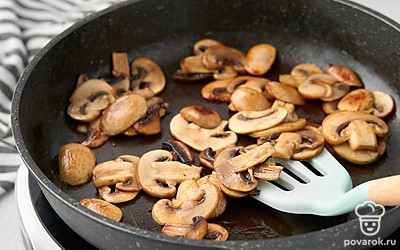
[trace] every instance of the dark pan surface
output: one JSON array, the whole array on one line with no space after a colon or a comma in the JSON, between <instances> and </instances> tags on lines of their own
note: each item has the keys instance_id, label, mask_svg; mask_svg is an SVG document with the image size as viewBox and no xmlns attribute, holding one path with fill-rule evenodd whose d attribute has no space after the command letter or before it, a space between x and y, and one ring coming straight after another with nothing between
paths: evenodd
<instances>
[{"instance_id":1,"label":"dark pan surface","mask_svg":"<svg viewBox=\"0 0 400 250\"><path fill-rule=\"evenodd\" d=\"M203 1L197 0L188 2L184 0L164 1L149 0L135 3L127 2L76 25L50 43L29 66L19 83L13 103L13 129L18 147L27 165L49 195L61 202L60 209L71 209L78 212L80 216L93 218L106 225L136 235L147 231L158 232L161 228L151 219L151 210L155 199L142 192L132 201L119 205L124 212L123 225L105 220L78 206L76 202L83 198L99 196L91 183L78 187L71 187L61 182L57 168L57 157L60 147L66 143L83 141L84 135L76 131L79 124L66 115L68 100L79 74L86 73L91 77L110 77L112 52L128 52L130 61L138 57L149 57L159 64L167 76L167 87L160 96L172 103L172 107L163 121L162 135L132 137L116 136L95 151L98 163L113 159L122 154L131 154L139 156L148 151L160 148L163 141L172 139L168 127L170 119L183 107L190 105L200 105L216 109L226 120L229 116L227 105L208 102L201 98L200 91L204 83L176 83L170 76L179 66L179 60L192 54L192 43L202 38L213 38L245 52L253 45L259 43L269 43L277 47L278 57L267 77L276 81L279 73L288 73L292 67L299 63L308 62L314 63L325 69L329 63L344 65L356 70L367 89L387 91L399 105L400 41L399 27L384 18L377 18L358 6L342 1L311 0L307 1ZM243 199L230 199L223 215L210 221L220 224L228 229L231 240L265 239L292 236L320 230L347 222L355 218L354 214L331 217L323 217L307 215L293 215L277 211L248 197ZM356 166L343 162L350 173L354 184L400 172L398 148L400 141L398 109L387 120L391 132L387 140L387 152L377 163L366 166ZM323 118L318 102L298 109L298 115L319 123ZM241 139L242 144L251 143L249 139Z\"/></svg>"}]
</instances>

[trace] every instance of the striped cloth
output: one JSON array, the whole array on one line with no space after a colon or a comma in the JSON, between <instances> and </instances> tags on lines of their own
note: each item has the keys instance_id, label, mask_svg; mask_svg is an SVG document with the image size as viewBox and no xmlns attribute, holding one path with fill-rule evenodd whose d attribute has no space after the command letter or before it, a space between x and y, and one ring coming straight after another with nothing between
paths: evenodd
<instances>
[{"instance_id":1,"label":"striped cloth","mask_svg":"<svg viewBox=\"0 0 400 250\"><path fill-rule=\"evenodd\" d=\"M24 68L31 58L46 44L55 36L70 26L77 20L82 18L93 12L103 9L118 1L119 0L0 0L0 195L13 188L17 169L22 162L16 150L10 127L10 112L11 100L16 83Z\"/></svg>"}]
</instances>

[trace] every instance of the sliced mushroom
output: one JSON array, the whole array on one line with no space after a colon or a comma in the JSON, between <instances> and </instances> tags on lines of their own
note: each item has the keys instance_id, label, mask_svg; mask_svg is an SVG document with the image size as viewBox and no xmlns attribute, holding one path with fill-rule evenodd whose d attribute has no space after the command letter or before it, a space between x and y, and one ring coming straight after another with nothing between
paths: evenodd
<instances>
[{"instance_id":1,"label":"sliced mushroom","mask_svg":"<svg viewBox=\"0 0 400 250\"><path fill-rule=\"evenodd\" d=\"M288 160L299 150L299 145L301 144L302 140L301 135L298 134L294 132L284 132L279 135L279 136L275 141L274 147L275 151L272 155L272 157L281 159Z\"/></svg>"},{"instance_id":2,"label":"sliced mushroom","mask_svg":"<svg viewBox=\"0 0 400 250\"><path fill-rule=\"evenodd\" d=\"M140 159L139 157L131 155L122 155L117 157L115 161L120 162L129 162L133 164L133 168L132 170L133 176L128 178L128 180L124 182L120 183L115 184L116 189L121 190L119 191L134 192L142 190L138 182L138 176L137 169L138 163Z\"/></svg>"},{"instance_id":3,"label":"sliced mushroom","mask_svg":"<svg viewBox=\"0 0 400 250\"><path fill-rule=\"evenodd\" d=\"M203 128L208 129L212 129L217 127L221 124L222 120L219 114L213 110L209 108L200 106L188 106L180 110L180 113L184 119L190 122L192 122L198 125Z\"/></svg>"},{"instance_id":4,"label":"sliced mushroom","mask_svg":"<svg viewBox=\"0 0 400 250\"><path fill-rule=\"evenodd\" d=\"M388 134L388 128L385 122L379 118L367 113L356 111L337 111L327 116L322 123L322 133L328 143L332 145L339 145L349 140L349 143L354 149L371 148L371 145L376 145L376 139L372 139L377 136L383 138ZM368 138L366 142L364 138Z\"/></svg>"},{"instance_id":5,"label":"sliced mushroom","mask_svg":"<svg viewBox=\"0 0 400 250\"><path fill-rule=\"evenodd\" d=\"M188 56L181 60L180 65L181 71L188 74L201 73L216 73L217 71L218 70L213 70L206 68L204 64L203 65L202 55L196 55L194 56Z\"/></svg>"},{"instance_id":6,"label":"sliced mushroom","mask_svg":"<svg viewBox=\"0 0 400 250\"><path fill-rule=\"evenodd\" d=\"M66 183L73 186L81 185L87 183L92 177L92 172L95 166L96 160L94 152L89 148L80 144L76 143L70 143L65 145L60 149L58 158L58 162L59 172L62 180Z\"/></svg>"},{"instance_id":7,"label":"sliced mushroom","mask_svg":"<svg viewBox=\"0 0 400 250\"><path fill-rule=\"evenodd\" d=\"M304 99L299 93L296 88L293 87L288 85L277 82L271 81L269 81L266 85L267 89L270 94L270 95L279 100L297 105L302 105L305 103Z\"/></svg>"},{"instance_id":8,"label":"sliced mushroom","mask_svg":"<svg viewBox=\"0 0 400 250\"><path fill-rule=\"evenodd\" d=\"M213 223L208 223L207 234L202 238L208 240L221 241L225 241L229 238L229 234L227 230L221 226L217 224Z\"/></svg>"},{"instance_id":9,"label":"sliced mushroom","mask_svg":"<svg viewBox=\"0 0 400 250\"><path fill-rule=\"evenodd\" d=\"M215 46L219 46L223 45L223 44L216 40L212 39L201 39L195 43L193 48L193 52L195 55L199 55L203 54L205 50L211 47Z\"/></svg>"},{"instance_id":10,"label":"sliced mushroom","mask_svg":"<svg viewBox=\"0 0 400 250\"><path fill-rule=\"evenodd\" d=\"M162 150L154 150L144 154L139 161L138 168L139 183L143 190L150 195L161 198L174 196L176 192L176 188L175 186L188 179L199 179L202 168L200 167L190 166L177 161L172 161L173 157L170 151Z\"/></svg>"},{"instance_id":11,"label":"sliced mushroom","mask_svg":"<svg viewBox=\"0 0 400 250\"><path fill-rule=\"evenodd\" d=\"M387 116L393 111L394 107L394 102L392 97L388 94L384 92L380 91L372 91L374 98L373 111L373 115L374 115L380 118L383 118Z\"/></svg>"},{"instance_id":12,"label":"sliced mushroom","mask_svg":"<svg viewBox=\"0 0 400 250\"><path fill-rule=\"evenodd\" d=\"M208 218L213 218L217 217L222 214L225 210L227 205L227 198L225 194L223 192L220 187L220 183L216 174L211 174L203 177L196 181L197 185L201 186L201 185L206 183L214 185L217 187L220 193L219 196L219 200L217 205L214 211Z\"/></svg>"},{"instance_id":13,"label":"sliced mushroom","mask_svg":"<svg viewBox=\"0 0 400 250\"><path fill-rule=\"evenodd\" d=\"M271 107L272 108L280 107L286 109L288 113L287 114L286 118L285 118L284 122L291 122L296 121L298 120L298 116L296 112L295 111L295 106L293 103L289 103L279 100L275 100Z\"/></svg>"},{"instance_id":14,"label":"sliced mushroom","mask_svg":"<svg viewBox=\"0 0 400 250\"><path fill-rule=\"evenodd\" d=\"M181 224L174 224L168 223L164 224L164 225L160 232L162 234L175 237L179 237L197 240L203 239L204 237L207 233L208 228L208 224L205 219L201 216L196 216L191 220L193 220L193 224L189 225Z\"/></svg>"},{"instance_id":15,"label":"sliced mushroom","mask_svg":"<svg viewBox=\"0 0 400 250\"><path fill-rule=\"evenodd\" d=\"M131 92L134 94L135 94L139 95L143 97L148 101L152 99L156 98L158 97L154 97L155 95L153 91L149 88L144 88L142 89L138 89Z\"/></svg>"},{"instance_id":16,"label":"sliced mushroom","mask_svg":"<svg viewBox=\"0 0 400 250\"><path fill-rule=\"evenodd\" d=\"M296 132L298 134L301 136L302 140L299 146L299 149L293 154L292 159L297 160L305 160L310 159L318 155L323 151L325 143L325 139L319 129L309 125L304 128Z\"/></svg>"},{"instance_id":17,"label":"sliced mushroom","mask_svg":"<svg viewBox=\"0 0 400 250\"><path fill-rule=\"evenodd\" d=\"M227 91L227 87L230 82L233 79L225 79L221 80L218 80L211 82L207 84L202 88L201 93L203 98L210 101L223 102L230 102L230 100L231 94Z\"/></svg>"},{"instance_id":18,"label":"sliced mushroom","mask_svg":"<svg viewBox=\"0 0 400 250\"><path fill-rule=\"evenodd\" d=\"M329 97L325 98L321 98L322 101L331 101L338 100L347 94L350 90L350 86L344 83L341 82L337 82L332 85L332 95Z\"/></svg>"},{"instance_id":19,"label":"sliced mushroom","mask_svg":"<svg viewBox=\"0 0 400 250\"><path fill-rule=\"evenodd\" d=\"M270 181L279 179L280 173L282 172L283 168L282 166L277 165L273 163L263 163L255 166L254 171L254 177L257 179L266 181Z\"/></svg>"},{"instance_id":20,"label":"sliced mushroom","mask_svg":"<svg viewBox=\"0 0 400 250\"><path fill-rule=\"evenodd\" d=\"M131 162L121 161L105 161L95 166L93 170L93 174L92 181L95 188L99 188L105 186L109 186L114 185L118 183L123 183L136 178L136 168L135 164Z\"/></svg>"},{"instance_id":21,"label":"sliced mushroom","mask_svg":"<svg viewBox=\"0 0 400 250\"><path fill-rule=\"evenodd\" d=\"M291 132L299 130L303 128L307 125L307 120L303 118L298 119L298 120L290 122L285 122L278 125L274 127L264 130L259 131L252 133L248 135L255 138L266 137L276 134L279 134L283 132Z\"/></svg>"},{"instance_id":22,"label":"sliced mushroom","mask_svg":"<svg viewBox=\"0 0 400 250\"><path fill-rule=\"evenodd\" d=\"M319 73L323 73L322 69L316 65L315 64L307 63L304 63L297 65L292 69L290 74L293 76L298 85L297 86L302 83L310 76L313 74Z\"/></svg>"},{"instance_id":23,"label":"sliced mushroom","mask_svg":"<svg viewBox=\"0 0 400 250\"><path fill-rule=\"evenodd\" d=\"M249 88L239 88L233 92L231 96L231 103L236 111L257 111L269 109L271 105L265 96L261 93Z\"/></svg>"},{"instance_id":24,"label":"sliced mushroom","mask_svg":"<svg viewBox=\"0 0 400 250\"><path fill-rule=\"evenodd\" d=\"M231 66L240 73L246 73L244 66L246 61L245 55L240 51L234 48L226 46L220 45L218 46L213 46L206 49L203 54L203 64L209 69L218 69L225 65Z\"/></svg>"},{"instance_id":25,"label":"sliced mushroom","mask_svg":"<svg viewBox=\"0 0 400 250\"><path fill-rule=\"evenodd\" d=\"M362 111L367 113L371 113L373 111L374 97L373 92L369 90L365 89L357 89L352 91L347 94L340 100L338 104L338 109L340 110L357 111Z\"/></svg>"},{"instance_id":26,"label":"sliced mushroom","mask_svg":"<svg viewBox=\"0 0 400 250\"><path fill-rule=\"evenodd\" d=\"M152 210L152 214L153 218L158 224L163 225L167 223L187 224L188 225L192 224L192 218L196 216L201 216L207 219L214 211L218 203L220 193L215 185L209 184L203 184L196 189L198 190L187 195L187 200L180 202L174 202L167 199L162 199L156 202ZM178 191L182 190L183 193L187 185L197 185L195 180L189 179L179 185Z\"/></svg>"},{"instance_id":27,"label":"sliced mushroom","mask_svg":"<svg viewBox=\"0 0 400 250\"><path fill-rule=\"evenodd\" d=\"M149 58L142 57L134 60L131 65L131 72L133 80L133 90L136 90L146 88L150 88L154 93L156 95L160 94L165 87L166 83L165 75L159 65Z\"/></svg>"},{"instance_id":28,"label":"sliced mushroom","mask_svg":"<svg viewBox=\"0 0 400 250\"><path fill-rule=\"evenodd\" d=\"M79 75L76 83L76 87L78 87L82 84L90 79L88 75L85 73L83 73Z\"/></svg>"},{"instance_id":29,"label":"sliced mushroom","mask_svg":"<svg viewBox=\"0 0 400 250\"><path fill-rule=\"evenodd\" d=\"M90 122L89 123L87 127L88 135L85 141L84 140L81 144L90 148L95 148L99 147L105 143L107 141L109 137L100 129L100 117L99 117L94 120Z\"/></svg>"},{"instance_id":30,"label":"sliced mushroom","mask_svg":"<svg viewBox=\"0 0 400 250\"><path fill-rule=\"evenodd\" d=\"M246 56L245 68L248 73L252 75L258 75L256 76L262 75L268 72L275 60L276 56L276 48L273 46L269 44L257 44L249 49Z\"/></svg>"},{"instance_id":31,"label":"sliced mushroom","mask_svg":"<svg viewBox=\"0 0 400 250\"><path fill-rule=\"evenodd\" d=\"M237 137L235 133L231 131L223 131L227 125L227 121L222 121L219 126L213 129L206 129L199 126L186 120L179 114L175 115L170 122L170 133L177 139L181 141L190 147L198 151L202 151L206 148L211 147L215 150L226 147L227 146L236 144L237 140Z\"/></svg>"},{"instance_id":32,"label":"sliced mushroom","mask_svg":"<svg viewBox=\"0 0 400 250\"><path fill-rule=\"evenodd\" d=\"M338 107L339 100L334 100L336 101L323 102L322 105L322 109L326 114L330 114L338 110L338 109L337 105Z\"/></svg>"},{"instance_id":33,"label":"sliced mushroom","mask_svg":"<svg viewBox=\"0 0 400 250\"><path fill-rule=\"evenodd\" d=\"M170 108L170 104L159 97L152 97L146 101L147 109L145 116L136 122L133 126L134 130L139 134L150 135L161 133L162 129L161 122L161 117L165 115L166 111ZM129 128L128 131L124 132L126 134L130 132Z\"/></svg>"},{"instance_id":34,"label":"sliced mushroom","mask_svg":"<svg viewBox=\"0 0 400 250\"><path fill-rule=\"evenodd\" d=\"M113 192L112 189L108 186L104 186L97 189L101 198L106 201L112 203L121 203L129 201L135 198L139 192L140 191L123 191L116 189Z\"/></svg>"},{"instance_id":35,"label":"sliced mushroom","mask_svg":"<svg viewBox=\"0 0 400 250\"><path fill-rule=\"evenodd\" d=\"M199 160L201 164L202 164L210 169L214 169L213 164L215 159L216 151L213 151L211 147L208 147L200 152L199 156Z\"/></svg>"},{"instance_id":36,"label":"sliced mushroom","mask_svg":"<svg viewBox=\"0 0 400 250\"><path fill-rule=\"evenodd\" d=\"M349 143L346 142L339 145L333 145L332 147L335 153L339 155L341 157L350 162L361 165L364 165L372 163L378 160L381 155L385 152L386 148L386 143L384 139L380 139L378 142L378 147L376 151L366 150L365 149L361 150L354 150L350 147Z\"/></svg>"},{"instance_id":37,"label":"sliced mushroom","mask_svg":"<svg viewBox=\"0 0 400 250\"><path fill-rule=\"evenodd\" d=\"M114 100L113 96L111 94L113 90L111 86L106 82L102 80L96 79L91 79L78 86L73 92L70 97L70 104L67 110L68 115L72 118L78 121L85 122L89 122L95 119L100 115L102 110L108 107Z\"/></svg>"},{"instance_id":38,"label":"sliced mushroom","mask_svg":"<svg viewBox=\"0 0 400 250\"><path fill-rule=\"evenodd\" d=\"M266 110L260 111L243 111L239 112L232 116L229 120L229 129L234 132L240 134L246 134L258 131L267 129L275 126L281 123L285 118L288 113L286 109L279 107L275 108L271 108Z\"/></svg>"},{"instance_id":39,"label":"sliced mushroom","mask_svg":"<svg viewBox=\"0 0 400 250\"><path fill-rule=\"evenodd\" d=\"M118 99L111 105L105 111L101 118L101 123L100 127L103 132L109 136L116 135L124 131L145 115L147 108L146 100L141 96L134 94L130 93L123 96Z\"/></svg>"},{"instance_id":40,"label":"sliced mushroom","mask_svg":"<svg viewBox=\"0 0 400 250\"><path fill-rule=\"evenodd\" d=\"M283 84L285 84L291 86L295 88L298 88L299 84L300 84L293 75L289 74L283 74L279 75L279 82Z\"/></svg>"},{"instance_id":41,"label":"sliced mushroom","mask_svg":"<svg viewBox=\"0 0 400 250\"><path fill-rule=\"evenodd\" d=\"M215 73L194 73L190 74L186 73L181 70L178 70L171 75L174 80L178 82L190 82L203 81L210 80L214 79L213 76Z\"/></svg>"},{"instance_id":42,"label":"sliced mushroom","mask_svg":"<svg viewBox=\"0 0 400 250\"><path fill-rule=\"evenodd\" d=\"M100 199L92 198L85 198L87 199L82 199L79 203L89 209L99 214L119 222L122 218L122 213L121 209L114 205L106 201Z\"/></svg>"},{"instance_id":43,"label":"sliced mushroom","mask_svg":"<svg viewBox=\"0 0 400 250\"><path fill-rule=\"evenodd\" d=\"M116 97L120 97L122 93L124 93L129 90L130 84L130 68L127 53L124 52L122 53L113 52L112 54L113 68L112 72L113 76L118 77L116 78L122 79L117 83L112 85L113 89L115 90L116 96Z\"/></svg>"},{"instance_id":44,"label":"sliced mushroom","mask_svg":"<svg viewBox=\"0 0 400 250\"><path fill-rule=\"evenodd\" d=\"M225 65L220 68L213 74L214 79L218 80L227 79L231 79L237 76L238 74L238 72L232 66L228 65Z\"/></svg>"},{"instance_id":45,"label":"sliced mushroom","mask_svg":"<svg viewBox=\"0 0 400 250\"><path fill-rule=\"evenodd\" d=\"M244 171L258 164L263 162L268 158L275 153L274 147L269 143L263 143L265 144L251 146L247 146L244 150L244 152L239 155L236 156L229 160L229 162L232 167L232 171L236 173Z\"/></svg>"},{"instance_id":46,"label":"sliced mushroom","mask_svg":"<svg viewBox=\"0 0 400 250\"><path fill-rule=\"evenodd\" d=\"M171 152L173 156L173 160L179 161L185 164L190 165L194 164L195 159L194 156L188 147L183 143L179 141L175 140L167 140L162 143L162 149L167 150Z\"/></svg>"},{"instance_id":47,"label":"sliced mushroom","mask_svg":"<svg viewBox=\"0 0 400 250\"><path fill-rule=\"evenodd\" d=\"M340 65L329 64L328 69L328 73L333 76L340 81L350 86L358 87L362 87L362 84L358 76L355 72L348 68Z\"/></svg>"},{"instance_id":48,"label":"sliced mushroom","mask_svg":"<svg viewBox=\"0 0 400 250\"><path fill-rule=\"evenodd\" d=\"M313 74L304 80L300 85L299 83L298 89L299 93L306 99L312 100L316 100L323 99L328 100L328 98L331 98L333 94L333 90L332 86L337 82L337 79L330 75L322 73L317 73Z\"/></svg>"}]
</instances>

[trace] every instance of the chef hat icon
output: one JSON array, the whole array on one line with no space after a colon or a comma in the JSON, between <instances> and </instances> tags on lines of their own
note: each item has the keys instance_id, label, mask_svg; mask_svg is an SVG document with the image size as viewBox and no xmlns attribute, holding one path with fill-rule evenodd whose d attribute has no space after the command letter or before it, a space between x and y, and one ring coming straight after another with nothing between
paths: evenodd
<instances>
[{"instance_id":1,"label":"chef hat icon","mask_svg":"<svg viewBox=\"0 0 400 250\"><path fill-rule=\"evenodd\" d=\"M360 221L360 228L363 233L368 236L372 236L378 233L380 229L380 225L381 217L385 214L385 209L383 205L377 204L372 201L367 201L357 206L355 210L356 215L359 217Z\"/></svg>"}]
</instances>

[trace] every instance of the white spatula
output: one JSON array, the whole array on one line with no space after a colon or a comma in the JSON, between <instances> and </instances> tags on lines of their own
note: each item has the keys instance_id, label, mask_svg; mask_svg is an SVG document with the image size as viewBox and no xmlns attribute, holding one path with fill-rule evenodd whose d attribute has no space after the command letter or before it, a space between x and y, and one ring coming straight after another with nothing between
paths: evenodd
<instances>
[{"instance_id":1,"label":"white spatula","mask_svg":"<svg viewBox=\"0 0 400 250\"><path fill-rule=\"evenodd\" d=\"M289 171L281 173L279 180L273 182L263 181L259 181L257 188L261 191L259 195L253 197L258 200L278 210L291 213L300 214L312 214L324 216L334 216L354 211L357 205L369 200L381 205L390 206L400 205L400 175L382 178L366 182L352 189L352 181L350 176L346 169L325 149L320 155L309 160L304 163L292 160L286 161L278 159L274 159L275 162L283 165ZM311 171L313 166L317 171ZM307 167L306 165L311 165L312 167Z\"/></svg>"}]
</instances>

